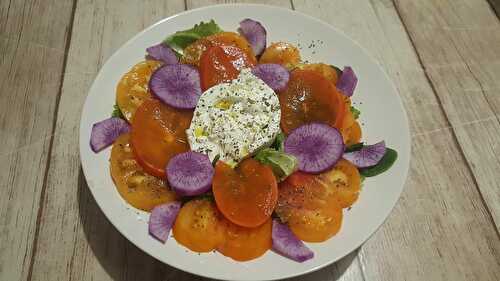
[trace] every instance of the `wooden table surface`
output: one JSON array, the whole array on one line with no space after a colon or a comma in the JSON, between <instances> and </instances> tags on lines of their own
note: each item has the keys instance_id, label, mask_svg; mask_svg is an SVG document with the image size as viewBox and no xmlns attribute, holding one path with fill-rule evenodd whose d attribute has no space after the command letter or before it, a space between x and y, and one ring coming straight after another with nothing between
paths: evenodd
<instances>
[{"instance_id":1,"label":"wooden table surface","mask_svg":"<svg viewBox=\"0 0 500 281\"><path fill-rule=\"evenodd\" d=\"M366 48L395 82L409 116L412 139L412 157L409 175L402 197L386 222L359 250L333 265L293 280L500 280L500 19L500 0L308 0L269 0L257 2L290 8L314 16L339 28ZM148 256L121 236L102 214L88 190L80 165L77 137L82 106L90 85L105 60L129 38L156 21L187 9L230 1L188 0L0 0L0 280L205 280L165 265Z\"/></svg>"}]
</instances>

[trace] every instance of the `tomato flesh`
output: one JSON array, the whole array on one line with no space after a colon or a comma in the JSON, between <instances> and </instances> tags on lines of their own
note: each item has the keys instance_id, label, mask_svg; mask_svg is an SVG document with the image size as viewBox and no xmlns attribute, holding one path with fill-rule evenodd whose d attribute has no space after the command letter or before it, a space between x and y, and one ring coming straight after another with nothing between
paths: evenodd
<instances>
[{"instance_id":1,"label":"tomato flesh","mask_svg":"<svg viewBox=\"0 0 500 281\"><path fill-rule=\"evenodd\" d=\"M191 250L197 252L208 252L216 249L221 244L224 239L224 229L221 223L221 216L213 202L207 199L196 199L190 201L183 205L175 221L173 228L173 235L177 242Z\"/></svg>"},{"instance_id":2,"label":"tomato flesh","mask_svg":"<svg viewBox=\"0 0 500 281\"><path fill-rule=\"evenodd\" d=\"M223 220L225 237L222 244L218 246L217 250L224 255L238 261L245 261L254 259L263 255L266 251L270 249L272 245L272 238L271 234L272 230L272 221L270 218L261 225L254 228L250 228L239 226L227 220Z\"/></svg>"},{"instance_id":3,"label":"tomato flesh","mask_svg":"<svg viewBox=\"0 0 500 281\"><path fill-rule=\"evenodd\" d=\"M308 242L321 242L328 239L337 233L340 229L342 218L342 209L335 197L333 192L326 186L318 183L314 175L302 173L296 173L280 184L278 204L276 211L282 220L287 222L292 232L301 240Z\"/></svg>"},{"instance_id":4,"label":"tomato flesh","mask_svg":"<svg viewBox=\"0 0 500 281\"><path fill-rule=\"evenodd\" d=\"M229 82L237 77L241 69L247 67L253 67L256 63L255 57L249 55L237 47L231 46L213 46L206 50L202 55L200 61L200 77L202 90L204 91L211 87L224 82Z\"/></svg>"},{"instance_id":5,"label":"tomato flesh","mask_svg":"<svg viewBox=\"0 0 500 281\"><path fill-rule=\"evenodd\" d=\"M162 103L155 99L148 99L138 108L132 121L131 138L131 144L136 157L138 161L148 173L166 179L165 168L169 160L177 154L190 150L186 134L186 130L189 126L193 115L192 111L177 109Z\"/></svg>"},{"instance_id":6,"label":"tomato flesh","mask_svg":"<svg viewBox=\"0 0 500 281\"><path fill-rule=\"evenodd\" d=\"M221 161L217 163L212 184L212 188L217 205L219 209L228 220L238 225L246 227L255 227L260 225L266 221L271 215L275 207L277 201L278 191L276 179L270 167L262 164L256 160L249 158L241 162L237 168L233 169L228 165Z\"/></svg>"},{"instance_id":7,"label":"tomato flesh","mask_svg":"<svg viewBox=\"0 0 500 281\"><path fill-rule=\"evenodd\" d=\"M115 183L117 190L124 200L134 207L146 211L150 211L156 206L164 203L173 202L176 198L175 193L171 191L166 181L150 175L146 173L142 167L136 161L129 143L130 138L130 134L122 134L115 142L111 151L110 164L111 176Z\"/></svg>"},{"instance_id":8,"label":"tomato flesh","mask_svg":"<svg viewBox=\"0 0 500 281\"><path fill-rule=\"evenodd\" d=\"M199 65L201 56L206 50L213 46L232 46L240 48L244 52L246 53L248 57L255 57L250 45L246 39L237 33L233 32L221 32L219 33L202 38L194 42L184 49L183 63L191 64L197 66Z\"/></svg>"},{"instance_id":9,"label":"tomato flesh","mask_svg":"<svg viewBox=\"0 0 500 281\"><path fill-rule=\"evenodd\" d=\"M342 124L345 107L344 101L332 83L317 72L313 70L296 70L292 72L287 88L279 96L282 114L281 117L281 124L282 130L286 133L302 125L313 122L318 122L325 123L333 127L340 128Z\"/></svg>"},{"instance_id":10,"label":"tomato flesh","mask_svg":"<svg viewBox=\"0 0 500 281\"><path fill-rule=\"evenodd\" d=\"M276 42L267 47L259 59L259 63L263 64L264 63L274 63L279 64L289 69L291 69L301 62L300 52L297 47L289 43L285 42Z\"/></svg>"},{"instance_id":11,"label":"tomato flesh","mask_svg":"<svg viewBox=\"0 0 500 281\"><path fill-rule=\"evenodd\" d=\"M152 60L146 60L135 65L122 77L116 88L116 102L124 117L130 122L133 118L135 112L145 99L152 97L150 95L148 83L152 73L161 66L161 62Z\"/></svg>"}]
</instances>

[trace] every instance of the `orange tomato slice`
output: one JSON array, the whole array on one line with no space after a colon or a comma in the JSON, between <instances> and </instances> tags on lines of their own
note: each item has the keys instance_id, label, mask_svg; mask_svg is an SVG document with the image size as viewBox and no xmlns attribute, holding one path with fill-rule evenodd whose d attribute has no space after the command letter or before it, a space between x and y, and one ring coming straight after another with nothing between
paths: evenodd
<instances>
[{"instance_id":1,"label":"orange tomato slice","mask_svg":"<svg viewBox=\"0 0 500 281\"><path fill-rule=\"evenodd\" d=\"M313 70L319 73L320 74L335 85L336 85L338 78L337 72L329 65L322 63L313 63L309 64L304 64L298 67L301 69L306 70Z\"/></svg>"},{"instance_id":2,"label":"orange tomato slice","mask_svg":"<svg viewBox=\"0 0 500 281\"><path fill-rule=\"evenodd\" d=\"M325 123L333 127L340 128L342 124L345 111L345 106L344 101L336 89L334 85L320 74L313 70L296 70L291 73L289 82L286 90L280 93L279 97L281 108L281 124L282 130L286 133L302 125L312 122L318 122Z\"/></svg>"},{"instance_id":3,"label":"orange tomato slice","mask_svg":"<svg viewBox=\"0 0 500 281\"><path fill-rule=\"evenodd\" d=\"M131 70L124 75L119 82L116 89L116 102L125 118L130 122L134 116L135 112L145 99L151 97L148 84L152 73L161 66L161 62L152 60L147 60L134 65Z\"/></svg>"},{"instance_id":4,"label":"orange tomato slice","mask_svg":"<svg viewBox=\"0 0 500 281\"><path fill-rule=\"evenodd\" d=\"M148 99L138 108L132 121L131 138L131 144L137 160L147 173L166 179L165 168L169 160L177 154L184 152L189 151L189 147L185 130L189 127L193 115L192 111L177 109L162 103L155 99Z\"/></svg>"},{"instance_id":5,"label":"orange tomato slice","mask_svg":"<svg viewBox=\"0 0 500 281\"><path fill-rule=\"evenodd\" d=\"M224 230L225 235L224 242L218 246L217 250L224 255L238 261L245 261L254 259L263 255L266 251L270 249L272 245L272 238L271 234L272 230L272 221L269 217L266 222L254 228L248 228L237 225L227 220L223 220Z\"/></svg>"},{"instance_id":6,"label":"orange tomato slice","mask_svg":"<svg viewBox=\"0 0 500 281\"><path fill-rule=\"evenodd\" d=\"M217 206L226 218L235 224L246 227L255 227L264 223L271 215L275 207L277 201L278 191L276 179L270 167L262 164L256 160L249 158L241 162L237 168L233 169L228 165L221 161L217 163L212 184L212 188Z\"/></svg>"},{"instance_id":7,"label":"orange tomato slice","mask_svg":"<svg viewBox=\"0 0 500 281\"><path fill-rule=\"evenodd\" d=\"M115 142L111 151L110 164L111 175L116 185L117 190L124 200L134 207L146 211L150 211L157 205L174 201L176 198L175 192L171 191L166 181L147 174L140 165L136 161L129 143L130 138L130 134L122 134Z\"/></svg>"},{"instance_id":8,"label":"orange tomato slice","mask_svg":"<svg viewBox=\"0 0 500 281\"><path fill-rule=\"evenodd\" d=\"M315 179L330 189L342 208L349 208L358 198L361 187L361 178L357 167L348 161L343 159L341 159L332 169L316 176Z\"/></svg>"},{"instance_id":9,"label":"orange tomato slice","mask_svg":"<svg viewBox=\"0 0 500 281\"><path fill-rule=\"evenodd\" d=\"M289 69L294 67L299 64L301 60L300 53L297 47L289 43L283 42L276 42L267 47L259 59L259 63L263 64L264 63L274 63L279 64Z\"/></svg>"},{"instance_id":10,"label":"orange tomato slice","mask_svg":"<svg viewBox=\"0 0 500 281\"><path fill-rule=\"evenodd\" d=\"M295 173L288 178L284 182L280 183L278 204L275 210L282 220L287 222L291 230L299 239L309 242L321 242L326 240L333 236L340 230L342 219L342 209L332 190L328 187L318 182L315 175L300 173Z\"/></svg>"},{"instance_id":11,"label":"orange tomato slice","mask_svg":"<svg viewBox=\"0 0 500 281\"><path fill-rule=\"evenodd\" d=\"M221 244L224 239L224 228L220 221L221 216L213 202L208 199L196 199L190 201L183 205L175 221L173 228L173 235L177 242L191 250L197 252L208 252L216 249Z\"/></svg>"},{"instance_id":12,"label":"orange tomato slice","mask_svg":"<svg viewBox=\"0 0 500 281\"><path fill-rule=\"evenodd\" d=\"M342 135L344 136L344 141L347 146L352 145L360 142L361 141L362 133L361 126L360 128L359 122L355 121L352 125L352 126L342 131Z\"/></svg>"},{"instance_id":13,"label":"orange tomato slice","mask_svg":"<svg viewBox=\"0 0 500 281\"><path fill-rule=\"evenodd\" d=\"M237 47L247 54L248 57L255 57L255 56L250 45L246 39L240 35L234 32L222 32L202 38L194 42L184 49L184 55L182 59L184 63L190 64L198 66L200 62L201 55L209 48L215 46L232 46Z\"/></svg>"},{"instance_id":14,"label":"orange tomato slice","mask_svg":"<svg viewBox=\"0 0 500 281\"><path fill-rule=\"evenodd\" d=\"M203 91L219 83L228 82L237 77L241 69L245 67L251 67L256 64L256 60L254 56L250 56L239 48L232 46L213 46L206 50L202 55L200 61L200 72L201 86Z\"/></svg>"}]
</instances>

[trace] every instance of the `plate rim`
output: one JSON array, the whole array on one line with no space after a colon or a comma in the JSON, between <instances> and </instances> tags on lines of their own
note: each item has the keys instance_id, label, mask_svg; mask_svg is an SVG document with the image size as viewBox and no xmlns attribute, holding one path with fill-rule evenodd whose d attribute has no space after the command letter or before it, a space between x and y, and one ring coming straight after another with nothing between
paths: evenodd
<instances>
[{"instance_id":1,"label":"plate rim","mask_svg":"<svg viewBox=\"0 0 500 281\"><path fill-rule=\"evenodd\" d=\"M338 258L310 268L304 271L266 279L264 280L278 280L300 276L311 273L328 266L344 258L351 253L357 250L377 232L384 225L398 203L402 195L406 185L410 168L412 148L412 139L410 133L410 127L407 110L404 105L400 92L393 81L379 62L359 43L350 37L342 30L320 19L293 9L283 7L264 4L252 3L225 3L205 6L183 11L159 20L143 29L118 47L106 60L100 67L94 78L92 83L87 92L80 116L79 135L79 155L81 167L88 187L100 210L115 229L131 243L148 255L154 258L162 263L187 273L197 275L202 277L220 280L234 280L201 272L194 272L189 269L168 263L155 254L145 250L143 247L123 231L108 215L99 204L94 191L88 181L88 173L84 166L82 154L84 154L83 147L89 144L88 142L82 143L81 135L84 129L84 109L89 101L89 95L94 89L97 78L105 66L116 57L120 50L133 42L158 25L182 16L199 11L227 7L253 7L265 9L273 9L288 13L295 14L306 19L334 30L355 45L369 58L370 62L376 65L390 85L397 97L397 101L402 111L403 119L403 123L407 126L403 136L408 140L405 158L407 160L404 166L402 186L396 200L392 202L392 206L384 214L384 218L376 228L357 243L351 250L341 254ZM258 280L256 279L244 279L247 280Z\"/></svg>"}]
</instances>

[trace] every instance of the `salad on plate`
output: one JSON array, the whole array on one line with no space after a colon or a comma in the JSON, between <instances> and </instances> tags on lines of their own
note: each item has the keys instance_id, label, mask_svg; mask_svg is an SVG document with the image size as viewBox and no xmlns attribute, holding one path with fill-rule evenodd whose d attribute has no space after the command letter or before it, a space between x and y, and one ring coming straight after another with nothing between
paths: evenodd
<instances>
[{"instance_id":1,"label":"salad on plate","mask_svg":"<svg viewBox=\"0 0 500 281\"><path fill-rule=\"evenodd\" d=\"M358 119L360 112L351 102L358 80L353 68L345 66L341 69L327 62L304 62L297 47L286 41L267 43L267 30L260 22L244 18L236 32L222 30L213 20L170 35L162 42L146 49L145 60L138 63L123 75L116 88L116 104L111 117L92 125L90 148L97 153L112 145L110 160L110 173L119 194L130 206L150 213L148 228L151 237L164 244L171 235L181 245L197 253L216 251L237 261L252 260L271 250L298 262L305 262L315 256L306 243L327 241L340 231L344 214L357 200L365 177L375 176L388 170L396 160L398 152L386 146L384 141L368 144L362 142L362 130Z\"/></svg>"}]
</instances>

